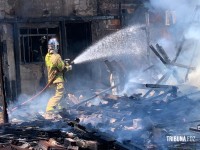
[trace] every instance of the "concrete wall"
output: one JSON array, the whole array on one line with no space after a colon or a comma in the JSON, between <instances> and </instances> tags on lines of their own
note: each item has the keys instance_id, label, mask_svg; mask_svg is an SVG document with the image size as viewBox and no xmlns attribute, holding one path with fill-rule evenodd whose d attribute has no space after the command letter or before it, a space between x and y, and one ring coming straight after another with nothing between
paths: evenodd
<instances>
[{"instance_id":1,"label":"concrete wall","mask_svg":"<svg viewBox=\"0 0 200 150\"><path fill-rule=\"evenodd\" d=\"M79 16L91 16L96 15L97 11L97 4L96 0L74 0L74 6L75 14Z\"/></svg>"},{"instance_id":2,"label":"concrete wall","mask_svg":"<svg viewBox=\"0 0 200 150\"><path fill-rule=\"evenodd\" d=\"M14 8L15 4L16 6L16 1L14 0L0 0L0 19L5 18L9 18L13 16L15 11Z\"/></svg>"},{"instance_id":3,"label":"concrete wall","mask_svg":"<svg viewBox=\"0 0 200 150\"><path fill-rule=\"evenodd\" d=\"M14 44L13 40L14 42L13 35L13 29L12 25L8 24L4 24L3 27L3 36L2 40L5 40L6 41L7 51L7 61L8 59L7 63L8 62L7 66L8 66L9 79L12 80L16 80L15 65L15 61L14 50L13 52L14 48Z\"/></svg>"},{"instance_id":4,"label":"concrete wall","mask_svg":"<svg viewBox=\"0 0 200 150\"><path fill-rule=\"evenodd\" d=\"M99 11L100 15L114 15L119 14L119 0L99 0Z\"/></svg>"},{"instance_id":5,"label":"concrete wall","mask_svg":"<svg viewBox=\"0 0 200 150\"><path fill-rule=\"evenodd\" d=\"M25 17L32 17L51 16L67 16L71 15L84 16L88 16L95 15L96 11L96 0L21 0L17 2L19 3L15 6L15 14L16 16Z\"/></svg>"},{"instance_id":6,"label":"concrete wall","mask_svg":"<svg viewBox=\"0 0 200 150\"><path fill-rule=\"evenodd\" d=\"M11 24L0 24L1 31L1 41L4 41L6 46L5 48L7 55L4 56L8 58L3 58L6 60L6 64L3 64L4 68L5 66L4 70L7 70L3 73L10 82L9 83L10 85L8 86L12 86L11 83L11 82L16 80L16 76L15 71L16 73L15 66L15 61L14 50L13 29L13 25ZM0 19L9 18L13 18L15 13L15 6L17 2L18 1L12 0L0 0Z\"/></svg>"},{"instance_id":7,"label":"concrete wall","mask_svg":"<svg viewBox=\"0 0 200 150\"><path fill-rule=\"evenodd\" d=\"M42 72L45 71L46 73L46 70L43 70L42 65L43 64L23 64L25 65L20 65L21 82L21 88L22 92L28 94L26 95L31 95L38 92L38 90L44 85L41 85L42 79Z\"/></svg>"},{"instance_id":8,"label":"concrete wall","mask_svg":"<svg viewBox=\"0 0 200 150\"><path fill-rule=\"evenodd\" d=\"M33 17L50 16L59 16L60 14L67 15L69 14L63 14L64 10L63 0L27 0L20 0L17 5L15 9L16 15L16 16L23 17ZM66 10L65 13L67 12Z\"/></svg>"},{"instance_id":9,"label":"concrete wall","mask_svg":"<svg viewBox=\"0 0 200 150\"><path fill-rule=\"evenodd\" d=\"M104 20L94 21L93 20L91 29L92 31L92 38L93 42L95 42L101 39L107 35L112 34L114 32L115 32L121 28L120 21L119 19L114 19L116 20Z\"/></svg>"},{"instance_id":10,"label":"concrete wall","mask_svg":"<svg viewBox=\"0 0 200 150\"><path fill-rule=\"evenodd\" d=\"M15 61L14 47L13 32L13 25L11 24L0 23L1 33L1 42L4 42L5 45L4 50L6 51L6 55L4 55L3 70L4 68L4 77L9 81L6 83L8 87L6 88L10 89L11 87L15 87L14 85L16 78ZM16 2L15 0L0 0L0 19L9 18L13 18L14 16L14 9ZM7 95L6 94L6 98L8 96L10 100L11 97ZM13 92L16 94L16 91Z\"/></svg>"}]
</instances>

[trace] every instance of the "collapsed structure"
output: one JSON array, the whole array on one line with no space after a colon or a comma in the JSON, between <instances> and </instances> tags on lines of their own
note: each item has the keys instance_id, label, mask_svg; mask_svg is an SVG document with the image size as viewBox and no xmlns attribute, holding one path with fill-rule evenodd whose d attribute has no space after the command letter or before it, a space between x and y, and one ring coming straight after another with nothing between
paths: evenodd
<instances>
[{"instance_id":1,"label":"collapsed structure","mask_svg":"<svg viewBox=\"0 0 200 150\"><path fill-rule=\"evenodd\" d=\"M191 53L192 59L182 63L180 57L183 52L187 52L187 45L197 42L183 38L179 42L176 38L178 45L173 52L152 41L157 42L159 38L174 40L179 34L170 32L170 27L177 23L175 11L169 10L157 12L151 11L145 7L148 1L126 0L122 1L114 0L48 0L44 1L8 0L1 0L0 5L0 48L1 52L0 63L1 70L0 75L2 111L2 122L7 123L9 119L11 124L2 124L0 138L0 149L17 149L21 150L34 149L38 150L59 149L70 149L74 150L81 149L117 149L123 150L130 149L182 149L199 148L198 121L198 98L200 93L196 87L183 84L188 80L189 73L197 68L193 64L193 57L198 55L195 50ZM119 49L135 49L143 52L123 58L114 57L114 52L111 58L103 58L100 62L94 61L74 66L73 74L67 74L68 92L65 98L65 108L59 113L60 117L55 120L45 120L40 112L46 104L45 98L50 94L46 93L37 100L21 106L24 101L39 91L45 86L46 74L44 63L44 57L47 51L47 41L52 36L56 36L60 42L60 53L63 58L75 59L83 50L104 37L129 25L130 21L134 24L143 24L138 28L130 28L126 33L120 32L113 38L119 43L113 43L109 38L110 46L104 43L98 44L96 50L105 52L102 48L111 53L120 45ZM142 36L135 40L141 43L133 43L131 31L142 31ZM200 9L196 6L194 17ZM175 80L175 84L171 84L171 77ZM123 40L117 39L118 34ZM119 56L125 55L119 51ZM138 48L140 46L144 49Z\"/></svg>"}]
</instances>

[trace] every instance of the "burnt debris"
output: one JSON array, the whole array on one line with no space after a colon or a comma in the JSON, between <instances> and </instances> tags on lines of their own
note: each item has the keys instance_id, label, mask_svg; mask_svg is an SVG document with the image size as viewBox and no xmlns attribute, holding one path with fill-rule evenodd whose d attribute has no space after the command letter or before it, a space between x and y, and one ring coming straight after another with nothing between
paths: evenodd
<instances>
[{"instance_id":1,"label":"burnt debris","mask_svg":"<svg viewBox=\"0 0 200 150\"><path fill-rule=\"evenodd\" d=\"M198 103L188 97L194 94L199 94L199 91L187 95L181 94L176 86L149 84L135 84L137 88L148 89L156 89L157 93L146 98L140 93L137 93L130 96L118 96L104 93L93 98L98 98L100 103L96 104L92 101L87 101L78 107L71 107L70 113L65 110L59 113L62 118L58 120L46 120L38 113L35 121L24 122L15 124L5 124L1 126L0 143L1 149L15 149L24 150L28 149L37 150L50 150L48 149L62 150L66 149L73 150L83 149L98 150L116 150L143 149L162 149L163 147L171 149L186 146L199 147L198 138L198 134L192 133L189 134L196 137L195 142L185 142L171 143L166 141L167 136L175 135L187 131L189 132L189 125L192 123L199 123L198 119L196 122L190 120L190 115L187 116L185 110L189 114L191 108ZM185 107L178 107L184 102ZM162 119L168 116L168 119ZM195 130L200 131L197 127Z\"/></svg>"}]
</instances>

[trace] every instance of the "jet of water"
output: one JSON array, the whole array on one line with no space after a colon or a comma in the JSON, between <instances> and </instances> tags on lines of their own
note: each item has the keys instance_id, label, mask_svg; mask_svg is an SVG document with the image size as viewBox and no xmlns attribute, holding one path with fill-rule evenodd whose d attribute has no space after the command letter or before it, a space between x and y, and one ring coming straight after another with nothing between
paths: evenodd
<instances>
[{"instance_id":1,"label":"jet of water","mask_svg":"<svg viewBox=\"0 0 200 150\"><path fill-rule=\"evenodd\" d=\"M88 48L74 60L74 64L78 64L93 61L106 59L119 57L124 56L129 56L134 55L134 58L140 55L145 55L147 46L146 43L146 36L145 31L143 27L138 25L134 25L126 28L107 36L90 47Z\"/></svg>"}]
</instances>

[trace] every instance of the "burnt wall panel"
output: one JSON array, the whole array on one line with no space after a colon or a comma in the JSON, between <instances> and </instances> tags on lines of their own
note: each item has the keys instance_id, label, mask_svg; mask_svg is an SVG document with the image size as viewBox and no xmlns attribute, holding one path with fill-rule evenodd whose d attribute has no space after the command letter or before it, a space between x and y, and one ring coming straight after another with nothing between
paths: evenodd
<instances>
[{"instance_id":1,"label":"burnt wall panel","mask_svg":"<svg viewBox=\"0 0 200 150\"><path fill-rule=\"evenodd\" d=\"M4 75L4 63L3 52L3 48L4 50L3 45L4 45L3 42L0 42L0 107L1 105L0 114L0 123L8 123L7 105L5 95L5 90Z\"/></svg>"},{"instance_id":2,"label":"burnt wall panel","mask_svg":"<svg viewBox=\"0 0 200 150\"><path fill-rule=\"evenodd\" d=\"M118 19L114 19L116 20L109 20L93 21L92 24L92 39L93 43L103 38L104 37L117 31L121 28L120 20Z\"/></svg>"},{"instance_id":3,"label":"burnt wall panel","mask_svg":"<svg viewBox=\"0 0 200 150\"><path fill-rule=\"evenodd\" d=\"M5 14L4 7L4 1L2 0L0 0L0 19L4 18Z\"/></svg>"},{"instance_id":4,"label":"burnt wall panel","mask_svg":"<svg viewBox=\"0 0 200 150\"><path fill-rule=\"evenodd\" d=\"M9 79L9 69L8 60L7 49L6 42L5 40L1 42L1 51L2 57L1 55L2 59L3 75L4 84L5 88L5 94L4 92L6 100L8 102L12 100L12 94L11 85Z\"/></svg>"},{"instance_id":5,"label":"burnt wall panel","mask_svg":"<svg viewBox=\"0 0 200 150\"><path fill-rule=\"evenodd\" d=\"M2 81L3 77L2 68L3 67L2 62L2 53L0 52L0 106L2 109L4 97L3 88L3 79ZM0 123L3 123L3 112L2 111L4 110L0 109ZM3 48L1 41L0 43L0 50L1 52Z\"/></svg>"},{"instance_id":6,"label":"burnt wall panel","mask_svg":"<svg viewBox=\"0 0 200 150\"><path fill-rule=\"evenodd\" d=\"M21 92L23 93L27 93L25 94L31 95L37 92L38 92L38 90L44 85L39 85L43 82L40 80L44 77L41 76L44 74L42 74L44 70L43 71L43 67L42 65L44 64L28 64L24 65L20 65L21 82Z\"/></svg>"},{"instance_id":7,"label":"burnt wall panel","mask_svg":"<svg viewBox=\"0 0 200 150\"><path fill-rule=\"evenodd\" d=\"M8 88L8 90L10 90L10 87L17 87L15 86L16 78L16 73L15 58L14 47L13 26L10 24L5 24L3 25L2 26L2 40L4 44L4 66L5 78L6 88ZM10 94L10 91L6 91L6 93L9 95L6 95L6 98L10 100L14 100L15 98L16 92L16 88L12 88Z\"/></svg>"},{"instance_id":8,"label":"burnt wall panel","mask_svg":"<svg viewBox=\"0 0 200 150\"><path fill-rule=\"evenodd\" d=\"M60 15L65 16L63 15L71 16L75 15L74 12L75 9L74 4L74 0L63 0L63 4L64 8L63 13Z\"/></svg>"},{"instance_id":9,"label":"burnt wall panel","mask_svg":"<svg viewBox=\"0 0 200 150\"><path fill-rule=\"evenodd\" d=\"M62 14L64 15L63 12L64 9L63 0L22 0L18 1L18 6L16 8L16 15L22 17L34 17L51 16L58 16Z\"/></svg>"},{"instance_id":10,"label":"burnt wall panel","mask_svg":"<svg viewBox=\"0 0 200 150\"><path fill-rule=\"evenodd\" d=\"M28 0L20 0L22 1L18 1L18 5L15 7L16 15L16 16L25 17L33 17L52 16L75 16L73 15L82 16L91 16L96 14L96 0Z\"/></svg>"},{"instance_id":11,"label":"burnt wall panel","mask_svg":"<svg viewBox=\"0 0 200 150\"><path fill-rule=\"evenodd\" d=\"M0 0L0 19L6 18L10 18L14 16L15 14L15 7L17 3L17 0Z\"/></svg>"},{"instance_id":12,"label":"burnt wall panel","mask_svg":"<svg viewBox=\"0 0 200 150\"><path fill-rule=\"evenodd\" d=\"M96 15L97 9L97 4L96 0L74 0L74 13L79 16L89 16Z\"/></svg>"},{"instance_id":13,"label":"burnt wall panel","mask_svg":"<svg viewBox=\"0 0 200 150\"><path fill-rule=\"evenodd\" d=\"M120 0L98 0L99 2L99 7L98 5L99 9L99 15L119 15L119 8Z\"/></svg>"},{"instance_id":14,"label":"burnt wall panel","mask_svg":"<svg viewBox=\"0 0 200 150\"><path fill-rule=\"evenodd\" d=\"M16 79L15 70L15 62L13 48L14 50L13 39L13 32L12 34L13 29L12 25L7 25L9 24L3 26L4 33L4 37L6 41L7 50L8 62L9 70L10 80L14 80Z\"/></svg>"}]
</instances>

